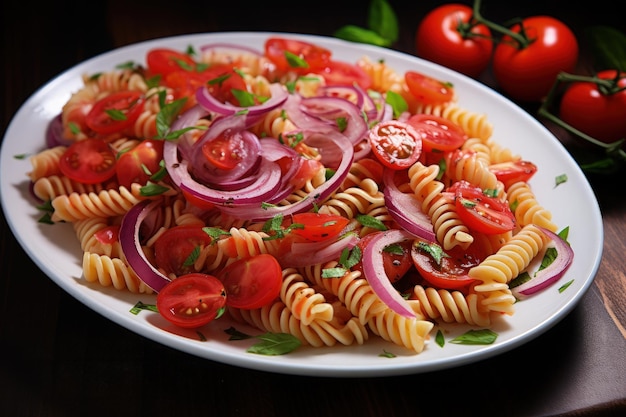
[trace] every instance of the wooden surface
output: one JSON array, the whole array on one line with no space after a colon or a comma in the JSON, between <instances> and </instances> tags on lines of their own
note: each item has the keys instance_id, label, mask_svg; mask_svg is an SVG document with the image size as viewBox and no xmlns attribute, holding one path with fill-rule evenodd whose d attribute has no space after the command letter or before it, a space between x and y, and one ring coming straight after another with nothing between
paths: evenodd
<instances>
[{"instance_id":1,"label":"wooden surface","mask_svg":"<svg viewBox=\"0 0 626 417\"><path fill-rule=\"evenodd\" d=\"M578 306L566 318L544 334L513 351L477 363L443 371L397 377L351 379L291 376L249 370L204 360L152 342L117 325L76 301L47 278L27 256L11 233L5 218L0 216L0 416L174 416L197 415L236 416L382 416L441 416L452 415L517 416L569 415L602 416L626 414L626 217L626 194L620 189L625 171L611 177L589 177L602 211L605 238L603 257L595 281ZM3 132L22 103L47 81L80 61L123 45L159 37L192 33L239 30L294 32L328 35L344 24L366 25L366 2L328 1L301 3L280 1L249 6L243 3L176 1L127 2L117 1L95 3L96 13L88 11L84 2L62 1L35 5L29 2L4 2L2 6L2 64L0 68ZM526 5L483 0L486 15L500 21L517 16L548 13L565 21L580 34L588 24L609 24L624 30L623 22L607 1L594 2L593 10L563 0ZM413 54L413 38L420 16L439 2L423 1L410 6L391 1L401 20L401 38L392 48ZM572 143L565 133L553 130L564 143ZM489 73L480 80L492 86ZM523 105L533 115L537 106Z\"/></svg>"}]
</instances>

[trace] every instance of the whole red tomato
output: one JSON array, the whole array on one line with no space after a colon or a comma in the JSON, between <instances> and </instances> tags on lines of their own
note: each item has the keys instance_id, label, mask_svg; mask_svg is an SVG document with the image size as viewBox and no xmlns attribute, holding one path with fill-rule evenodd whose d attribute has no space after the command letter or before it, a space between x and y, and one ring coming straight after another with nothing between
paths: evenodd
<instances>
[{"instance_id":1,"label":"whole red tomato","mask_svg":"<svg viewBox=\"0 0 626 417\"><path fill-rule=\"evenodd\" d=\"M547 94L560 72L573 72L577 62L579 49L577 40L574 34L563 22L548 16L534 16L521 20L525 32L520 32L521 28L519 23L513 26L510 31L517 33L525 33L529 44L523 45L513 39L509 35L505 35L495 49L492 63L495 78L502 91L510 97L516 100L527 102L541 101Z\"/></svg>"},{"instance_id":2,"label":"whole red tomato","mask_svg":"<svg viewBox=\"0 0 626 417\"><path fill-rule=\"evenodd\" d=\"M470 24L472 17L472 8L466 5L453 3L440 6L432 10L423 18L418 27L415 38L417 55L423 58L455 70L471 77L478 77L487 67L492 56L493 46L490 29L483 24Z\"/></svg>"},{"instance_id":3,"label":"whole red tomato","mask_svg":"<svg viewBox=\"0 0 626 417\"><path fill-rule=\"evenodd\" d=\"M597 78L609 80L614 80L614 84L606 92L599 88L598 84L593 82L575 82L569 85L561 99L559 114L561 120L584 133L596 139L606 143L610 143L626 137L626 72L622 72L617 79L617 70L606 70L598 73Z\"/></svg>"}]
</instances>

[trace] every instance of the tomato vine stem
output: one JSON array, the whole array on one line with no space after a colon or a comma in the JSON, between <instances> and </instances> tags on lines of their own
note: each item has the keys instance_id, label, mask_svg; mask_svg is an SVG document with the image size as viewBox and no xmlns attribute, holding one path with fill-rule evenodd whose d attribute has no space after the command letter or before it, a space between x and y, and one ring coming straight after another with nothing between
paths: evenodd
<instances>
[{"instance_id":1,"label":"tomato vine stem","mask_svg":"<svg viewBox=\"0 0 626 417\"><path fill-rule=\"evenodd\" d=\"M489 20L483 17L480 11L482 0L474 0L473 6L472 19L476 24L482 24L494 31L500 34L509 36L517 46L518 49L523 49L529 46L533 42L528 37L524 29L522 22L520 21L520 32L515 32L504 26Z\"/></svg>"}]
</instances>

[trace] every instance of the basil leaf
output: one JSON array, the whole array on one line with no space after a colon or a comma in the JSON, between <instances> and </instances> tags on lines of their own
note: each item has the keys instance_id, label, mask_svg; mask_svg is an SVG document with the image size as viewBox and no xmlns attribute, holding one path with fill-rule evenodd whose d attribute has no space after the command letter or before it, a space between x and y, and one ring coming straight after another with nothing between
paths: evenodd
<instances>
[{"instance_id":1,"label":"basil leaf","mask_svg":"<svg viewBox=\"0 0 626 417\"><path fill-rule=\"evenodd\" d=\"M353 42L370 44L378 46L387 47L391 45L391 41L381 36L372 30L363 28L353 25L346 25L339 29L333 35L338 38Z\"/></svg>"},{"instance_id":2,"label":"basil leaf","mask_svg":"<svg viewBox=\"0 0 626 417\"><path fill-rule=\"evenodd\" d=\"M391 44L398 40L399 32L399 27L397 17L391 5L385 0L372 0L369 7L368 22L368 27Z\"/></svg>"}]
</instances>

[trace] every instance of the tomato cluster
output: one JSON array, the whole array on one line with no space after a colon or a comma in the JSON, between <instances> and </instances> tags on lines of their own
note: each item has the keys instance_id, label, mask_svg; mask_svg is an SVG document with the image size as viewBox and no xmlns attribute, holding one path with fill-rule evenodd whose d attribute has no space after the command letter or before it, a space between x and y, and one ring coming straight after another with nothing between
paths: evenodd
<instances>
[{"instance_id":1,"label":"tomato cluster","mask_svg":"<svg viewBox=\"0 0 626 417\"><path fill-rule=\"evenodd\" d=\"M525 102L534 102L542 100L549 91L561 71L573 71L577 62L579 49L576 36L564 23L550 16L533 16L527 17L507 28L483 18L479 11L480 2L477 0L473 8L462 4L445 4L434 9L424 16L418 26L415 40L417 55L455 70L476 79L491 64L498 87L511 98Z\"/></svg>"}]
</instances>

